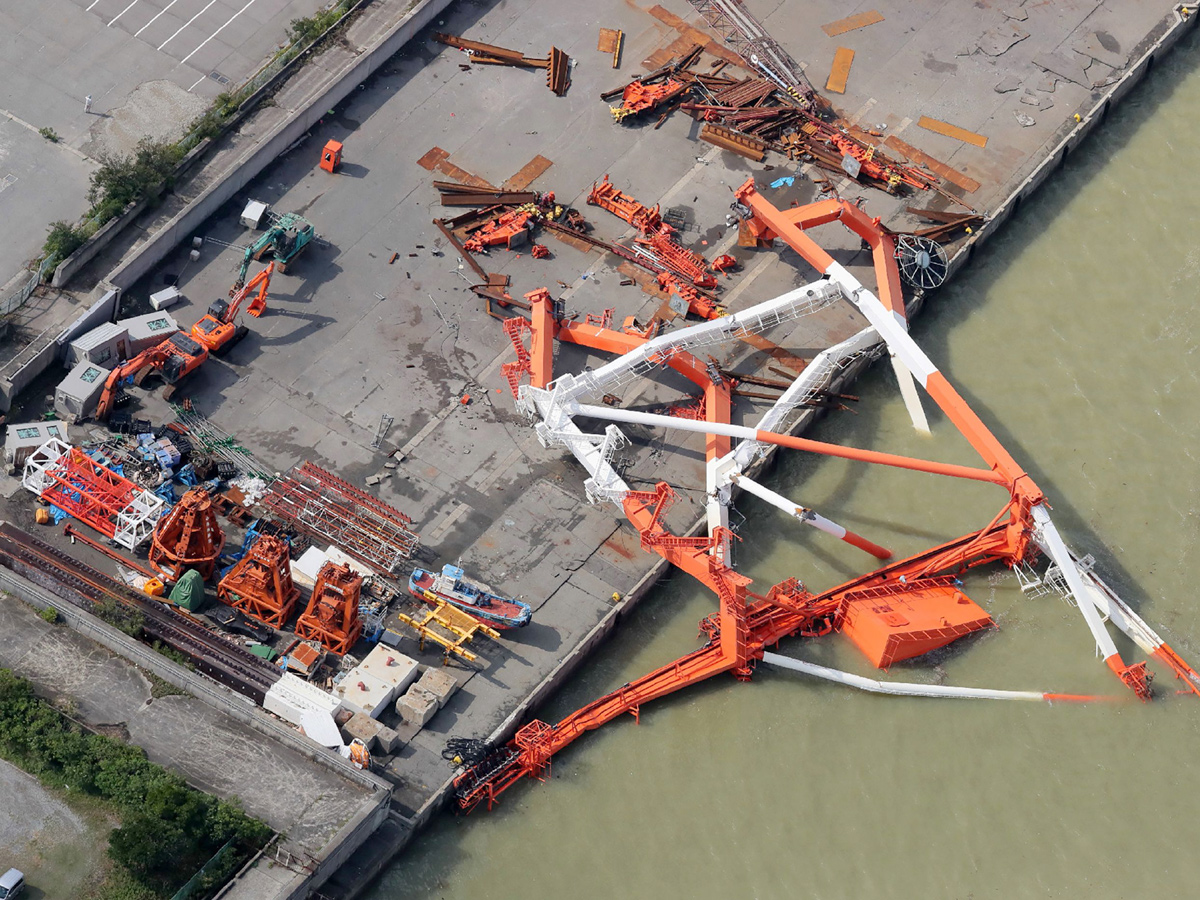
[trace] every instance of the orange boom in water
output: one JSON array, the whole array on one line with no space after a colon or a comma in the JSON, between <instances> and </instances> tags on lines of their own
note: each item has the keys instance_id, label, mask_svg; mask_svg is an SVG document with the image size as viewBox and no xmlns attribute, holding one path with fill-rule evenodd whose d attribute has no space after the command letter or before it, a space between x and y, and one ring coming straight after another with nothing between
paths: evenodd
<instances>
[{"instance_id":1,"label":"orange boom in water","mask_svg":"<svg viewBox=\"0 0 1200 900\"><path fill-rule=\"evenodd\" d=\"M1026 584L1041 583L1030 565L1041 552L1080 611L1106 664L1139 699L1149 699L1152 676L1144 660L1126 665L1105 626L1106 619L1181 679L1184 691L1200 695L1200 676L1115 594L1072 555L1052 522L1045 496L908 334L896 237L854 205L835 199L781 212L759 195L751 179L737 191L737 208L749 233L761 244L781 239L821 273L823 279L737 313L659 336L562 319L546 289L529 293L530 318L505 322L518 358L502 368L521 409L535 419L542 444L568 448L587 471L586 491L592 502L616 502L641 535L641 544L709 587L718 596L719 610L699 623L706 645L551 724L534 720L518 730L511 741L463 770L456 780L458 806L464 811L495 802L500 793L525 776L545 777L552 756L582 734L628 712L636 718L645 703L722 672L747 681L760 659L874 692L987 699L1088 700L1100 698L1040 691L1007 691L877 682L769 653L782 638L843 632L880 668L931 651L993 624L989 615L962 592L959 577L973 567L997 563L1013 568ZM815 595L792 577L759 594L750 590L751 580L728 565L734 535L727 522L734 487L742 488L805 523L883 559L889 551L757 483L743 473L763 452L766 444L947 477L989 482L1004 490L1002 507L985 527ZM832 384L841 368L882 345L889 355L914 426L928 431L917 387L921 387L981 457L984 467L954 465L785 435L791 412ZM870 327L815 357L755 427L730 424L732 383L694 354L719 342L752 336L765 329L847 301L865 317ZM676 495L664 482L651 491L632 491L611 463L617 451L628 444L616 422L705 433L708 534L684 538L667 531L664 520ZM681 374L702 390L702 401L692 417L661 415L584 402L665 366ZM878 298L804 233L805 229L838 220L862 238L871 249L879 292ZM613 362L582 374L551 377L554 339L618 355ZM900 250L901 262L928 275L937 263L920 245ZM576 416L610 422L602 434L587 434L574 423Z\"/></svg>"}]
</instances>

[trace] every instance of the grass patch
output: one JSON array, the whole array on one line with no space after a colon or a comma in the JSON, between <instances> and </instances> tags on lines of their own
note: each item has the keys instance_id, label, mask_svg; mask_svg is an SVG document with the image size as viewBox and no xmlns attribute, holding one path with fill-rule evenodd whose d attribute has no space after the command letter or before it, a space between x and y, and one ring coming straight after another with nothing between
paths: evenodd
<instances>
[{"instance_id":1,"label":"grass patch","mask_svg":"<svg viewBox=\"0 0 1200 900\"><path fill-rule=\"evenodd\" d=\"M29 682L0 667L0 755L39 779L43 784L96 798L119 816L121 824L109 834L107 853L113 865L108 876L92 895L98 900L152 900L169 897L226 843L235 849L227 866L239 866L269 840L272 831L264 824L248 816L235 804L191 789L180 776L147 760L142 750L108 737L84 731L34 694Z\"/></svg>"}]
</instances>

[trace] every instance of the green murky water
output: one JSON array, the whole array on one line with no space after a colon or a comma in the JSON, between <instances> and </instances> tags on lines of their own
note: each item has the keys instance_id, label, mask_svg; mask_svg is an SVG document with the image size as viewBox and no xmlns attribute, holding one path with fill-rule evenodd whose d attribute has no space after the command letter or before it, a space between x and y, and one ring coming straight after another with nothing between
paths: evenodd
<instances>
[{"instance_id":1,"label":"green murky water","mask_svg":"<svg viewBox=\"0 0 1200 900\"><path fill-rule=\"evenodd\" d=\"M640 727L622 720L577 743L555 761L553 783L510 790L497 812L435 823L369 893L373 899L534 897L845 898L1091 897L1192 896L1200 877L1192 834L1200 702L1174 695L1171 680L1160 670L1158 703L1070 706L874 697L762 667L750 685L721 678L644 710ZM1193 173L1200 130L1195 39L1188 39L1127 101L914 326L915 336L1046 491L1068 544L1096 556L1099 570L1183 656L1200 665L1200 634L1194 572L1200 557L1200 394L1200 251L1193 237L1200 182ZM1015 689L1117 693L1077 611L1054 597L1027 600L1009 578L971 578L967 590L1002 626L929 663L892 669L892 677ZM902 554L983 525L1004 500L995 488L794 455L781 462L770 484ZM695 646L695 624L715 604L681 575L661 588L543 714L550 720ZM791 529L769 509L742 500L746 515L739 564L761 587L797 573L813 587L830 586L869 566L862 554L810 531ZM937 415L932 439L913 433L885 366L859 383L862 413L829 419L817 435L829 439L973 464L972 454ZM866 673L869 668L847 640L785 644L782 651Z\"/></svg>"}]
</instances>

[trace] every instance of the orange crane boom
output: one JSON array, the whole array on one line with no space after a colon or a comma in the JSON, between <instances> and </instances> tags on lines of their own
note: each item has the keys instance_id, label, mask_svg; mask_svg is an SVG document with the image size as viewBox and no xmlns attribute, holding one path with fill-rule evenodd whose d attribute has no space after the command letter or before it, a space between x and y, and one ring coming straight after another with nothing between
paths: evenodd
<instances>
[{"instance_id":1,"label":"orange crane boom","mask_svg":"<svg viewBox=\"0 0 1200 900\"><path fill-rule=\"evenodd\" d=\"M272 262L242 286L232 292L230 301L219 299L211 305L206 315L196 322L191 329L191 337L206 347L209 352L222 354L248 333L248 327L236 325L236 319L244 302L253 295L246 312L258 318L266 308L266 299L271 277L276 264Z\"/></svg>"},{"instance_id":2,"label":"orange crane boom","mask_svg":"<svg viewBox=\"0 0 1200 900\"><path fill-rule=\"evenodd\" d=\"M158 345L150 348L112 370L107 379L96 410L96 420L105 421L111 412L118 388L129 378L138 384L149 371L159 371L167 384L173 384L203 364L208 359L208 349L180 330Z\"/></svg>"}]
</instances>

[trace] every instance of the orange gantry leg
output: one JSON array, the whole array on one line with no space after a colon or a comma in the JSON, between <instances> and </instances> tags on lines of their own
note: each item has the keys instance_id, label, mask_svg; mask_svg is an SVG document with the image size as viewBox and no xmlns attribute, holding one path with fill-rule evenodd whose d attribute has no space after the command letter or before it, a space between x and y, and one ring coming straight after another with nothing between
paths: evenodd
<instances>
[{"instance_id":1,"label":"orange gantry leg","mask_svg":"<svg viewBox=\"0 0 1200 900\"><path fill-rule=\"evenodd\" d=\"M290 551L287 542L275 536L263 535L253 544L245 555L221 581L218 587L219 600L274 628L282 628L291 617L300 594L293 582L290 566Z\"/></svg>"},{"instance_id":2,"label":"orange gantry leg","mask_svg":"<svg viewBox=\"0 0 1200 900\"><path fill-rule=\"evenodd\" d=\"M330 652L343 655L351 649L361 635L362 623L358 610L363 578L348 566L326 562L319 572L308 607L297 622L295 633L300 638L317 640Z\"/></svg>"}]
</instances>

